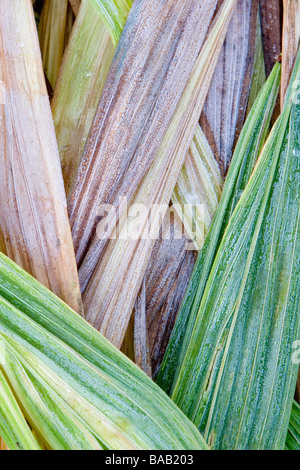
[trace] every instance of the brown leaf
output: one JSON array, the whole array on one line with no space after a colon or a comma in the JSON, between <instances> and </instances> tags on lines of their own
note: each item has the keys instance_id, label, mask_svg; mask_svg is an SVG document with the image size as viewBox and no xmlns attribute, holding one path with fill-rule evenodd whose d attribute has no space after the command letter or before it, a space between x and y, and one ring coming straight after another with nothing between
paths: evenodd
<instances>
[{"instance_id":1,"label":"brown leaf","mask_svg":"<svg viewBox=\"0 0 300 470\"><path fill-rule=\"evenodd\" d=\"M262 31L263 39L263 44L265 57L266 73L268 77L273 68L282 49L281 43L282 39L282 30L281 26L282 22L281 0L259 0L260 4L261 20Z\"/></svg>"},{"instance_id":2,"label":"brown leaf","mask_svg":"<svg viewBox=\"0 0 300 470\"><path fill-rule=\"evenodd\" d=\"M141 286L140 291L138 295L135 303L134 312L134 359L136 364L150 377L152 377L152 371L150 354L149 345L149 340L147 327L146 314L146 284L144 279Z\"/></svg>"},{"instance_id":3,"label":"brown leaf","mask_svg":"<svg viewBox=\"0 0 300 470\"><path fill-rule=\"evenodd\" d=\"M258 0L239 0L233 15L211 85L200 122L202 128L212 148L215 152L224 178L231 160L234 144L238 137L243 126L252 77L255 48L256 27Z\"/></svg>"},{"instance_id":4,"label":"brown leaf","mask_svg":"<svg viewBox=\"0 0 300 470\"><path fill-rule=\"evenodd\" d=\"M4 238L3 234L0 228L0 252L4 253L5 254L6 254L6 250Z\"/></svg>"},{"instance_id":5,"label":"brown leaf","mask_svg":"<svg viewBox=\"0 0 300 470\"><path fill-rule=\"evenodd\" d=\"M172 213L172 218L166 217L160 231L160 236L155 243L145 275L146 295L147 300L146 305L146 315L149 338L149 344L154 377L159 368L180 306L193 269L197 254L197 251L187 250L188 243L188 238L184 234L182 228L182 224L176 213ZM172 236L167 236L169 232Z\"/></svg>"},{"instance_id":6,"label":"brown leaf","mask_svg":"<svg viewBox=\"0 0 300 470\"><path fill-rule=\"evenodd\" d=\"M296 57L298 49L300 36L300 0L283 0L284 12L283 17L282 62L281 85L281 110L283 107L285 94L288 86Z\"/></svg>"},{"instance_id":7,"label":"brown leaf","mask_svg":"<svg viewBox=\"0 0 300 470\"><path fill-rule=\"evenodd\" d=\"M47 77L51 85L52 89L54 89L57 81L60 66L63 55L65 43L65 38L68 9L68 0L45 0L42 11L38 27L41 52L44 70Z\"/></svg>"},{"instance_id":8,"label":"brown leaf","mask_svg":"<svg viewBox=\"0 0 300 470\"><path fill-rule=\"evenodd\" d=\"M9 450L2 438L0 436L0 450Z\"/></svg>"},{"instance_id":9,"label":"brown leaf","mask_svg":"<svg viewBox=\"0 0 300 470\"><path fill-rule=\"evenodd\" d=\"M77 16L80 6L81 1L79 0L69 0L69 2L72 8L74 15Z\"/></svg>"},{"instance_id":10,"label":"brown leaf","mask_svg":"<svg viewBox=\"0 0 300 470\"><path fill-rule=\"evenodd\" d=\"M1 169L0 182L0 226L4 237L7 253L10 257L76 310L80 312L81 299L73 247L67 213L66 201L58 152L54 129L44 77L31 1L22 2L11 0L7 2L0 2L0 84L2 88L0 103L0 145L2 150L0 154Z\"/></svg>"},{"instance_id":11,"label":"brown leaf","mask_svg":"<svg viewBox=\"0 0 300 470\"><path fill-rule=\"evenodd\" d=\"M117 226L120 236L115 239L110 239L103 255L99 260L93 275L84 292L84 301L87 313L87 319L107 337L117 348L121 346L128 323L151 253L154 241L157 236L161 222L160 215L164 216L186 154L193 137L208 89L225 36L236 0L232 0L225 3L213 29L207 39L195 64L193 71L154 161L138 188L130 206L131 212L129 220L122 216ZM106 228L111 225L113 210L110 210L110 221L104 220L97 235L107 232ZM141 210L141 203L147 214L147 217L138 217ZM127 235L133 232L138 227L138 237L133 238ZM150 237L148 219L152 220ZM93 262L92 257L88 260Z\"/></svg>"},{"instance_id":12,"label":"brown leaf","mask_svg":"<svg viewBox=\"0 0 300 470\"><path fill-rule=\"evenodd\" d=\"M69 211L77 262L80 266L89 247L99 218L98 209L100 204L111 203L118 207L118 197L127 196L130 201L142 179L154 160L188 79L206 34L217 0L210 0L204 3L194 0L168 0L164 2L157 0L150 2L143 0L133 4L115 55L79 170L77 180L70 198ZM83 289L105 246L94 239L92 262L81 280Z\"/></svg>"}]
</instances>

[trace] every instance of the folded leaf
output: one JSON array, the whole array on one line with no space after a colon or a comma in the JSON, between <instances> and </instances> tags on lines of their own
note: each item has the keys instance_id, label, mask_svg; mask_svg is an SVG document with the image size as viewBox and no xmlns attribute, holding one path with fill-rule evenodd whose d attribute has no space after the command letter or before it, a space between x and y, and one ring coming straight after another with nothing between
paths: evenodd
<instances>
[{"instance_id":1,"label":"folded leaf","mask_svg":"<svg viewBox=\"0 0 300 470\"><path fill-rule=\"evenodd\" d=\"M78 398L75 393L68 390L68 394L73 397L73 403L69 404L62 399L55 386L51 383L47 383L47 374L51 376L52 381L55 383L58 379L48 371L44 363L39 370L36 366L37 358L29 355L27 350L23 348L13 340L10 334L8 336L0 334L0 342L5 350L3 369L10 382L11 386L23 409L26 417L32 428L40 435L43 442L48 449L63 450L98 450L102 448L99 442L93 434L88 428L80 416L76 412L74 404ZM63 385L67 388L67 383Z\"/></svg>"},{"instance_id":2,"label":"folded leaf","mask_svg":"<svg viewBox=\"0 0 300 470\"><path fill-rule=\"evenodd\" d=\"M175 209L178 208L178 214L182 221L190 237L193 241L197 249L201 249L206 236L217 208L221 194L223 184L219 168L216 162L212 151L199 125L198 126L181 172L177 181L172 197L172 201Z\"/></svg>"},{"instance_id":3,"label":"folded leaf","mask_svg":"<svg viewBox=\"0 0 300 470\"><path fill-rule=\"evenodd\" d=\"M72 8L74 15L77 16L78 14L81 2L81 0L69 0L69 2Z\"/></svg>"},{"instance_id":4,"label":"folded leaf","mask_svg":"<svg viewBox=\"0 0 300 470\"><path fill-rule=\"evenodd\" d=\"M73 190L70 196L69 212L77 261L80 268L88 249L91 255L85 261L87 269L81 269L81 286L84 290L106 245L97 237L93 240L99 218L99 208L101 204L113 204L119 209L120 197L126 197L129 204L143 178L149 169L155 158L179 101L201 47L214 11L216 0L210 0L204 4L194 0L155 2L141 0L133 4L115 55L89 137ZM139 28L138 24L145 24L144 28ZM132 68L133 63L139 65Z\"/></svg>"},{"instance_id":5,"label":"folded leaf","mask_svg":"<svg viewBox=\"0 0 300 470\"><path fill-rule=\"evenodd\" d=\"M3 439L0 437L0 450L9 450Z\"/></svg>"},{"instance_id":6,"label":"folded leaf","mask_svg":"<svg viewBox=\"0 0 300 470\"><path fill-rule=\"evenodd\" d=\"M151 356L150 358L149 341L146 317L146 291L145 278L141 286L140 291L138 295L135 303L133 315L134 315L134 333L133 337L134 345L134 360L137 365L150 377L152 377Z\"/></svg>"},{"instance_id":7,"label":"folded leaf","mask_svg":"<svg viewBox=\"0 0 300 470\"><path fill-rule=\"evenodd\" d=\"M284 0L283 3L284 10L283 21L282 56L282 72L280 104L282 110L284 103L284 99L296 57L299 44L300 34L300 2L297 0ZM300 402L300 371L296 389L296 397Z\"/></svg>"},{"instance_id":8,"label":"folded leaf","mask_svg":"<svg viewBox=\"0 0 300 470\"><path fill-rule=\"evenodd\" d=\"M257 16L256 33L255 46L255 50L253 70L253 74L251 84L247 108L247 117L258 95L266 80L266 76L264 55L262 37L260 12L258 9Z\"/></svg>"},{"instance_id":9,"label":"folded leaf","mask_svg":"<svg viewBox=\"0 0 300 470\"><path fill-rule=\"evenodd\" d=\"M265 57L266 73L268 77L272 69L276 62L278 57L281 53L282 49L281 6L281 0L259 0L260 4L261 21L264 52Z\"/></svg>"},{"instance_id":10,"label":"folded leaf","mask_svg":"<svg viewBox=\"0 0 300 470\"><path fill-rule=\"evenodd\" d=\"M172 196L174 216L171 221L172 211L167 211L159 238L155 243L146 271L145 278L147 300L145 313L147 320L149 335L150 351L154 376L156 376L160 366L181 304L190 279L197 255L195 245L200 249L207 233L216 209L221 194L222 180L219 169L209 145L200 127L198 126ZM178 214L184 224L185 232L178 218Z\"/></svg>"}]
</instances>

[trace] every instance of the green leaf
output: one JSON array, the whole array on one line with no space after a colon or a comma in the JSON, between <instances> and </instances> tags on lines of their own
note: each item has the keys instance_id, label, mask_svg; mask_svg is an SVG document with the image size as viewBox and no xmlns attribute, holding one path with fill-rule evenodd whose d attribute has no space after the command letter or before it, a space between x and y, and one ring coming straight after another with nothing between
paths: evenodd
<instances>
[{"instance_id":1,"label":"green leaf","mask_svg":"<svg viewBox=\"0 0 300 470\"><path fill-rule=\"evenodd\" d=\"M247 111L247 115L248 115L258 95L266 80L266 76L264 56L261 25L260 10L257 13L256 35L255 44L255 52L254 59L253 74L251 82L251 86L248 101Z\"/></svg>"},{"instance_id":2,"label":"green leaf","mask_svg":"<svg viewBox=\"0 0 300 470\"><path fill-rule=\"evenodd\" d=\"M22 413L22 412L0 368L0 436L2 436L11 450L39 450L40 448ZM1 350L0 355L1 357L2 351Z\"/></svg>"},{"instance_id":3,"label":"green leaf","mask_svg":"<svg viewBox=\"0 0 300 470\"><path fill-rule=\"evenodd\" d=\"M55 397L60 397L60 401L70 412L68 419L72 419L71 414L88 430L105 448L114 449L203 449L207 447L197 430L169 398L136 366L63 302L6 257L0 254L0 337L9 357L2 366L14 385L14 390L34 421L33 426L43 437L49 443L49 435L37 418L32 415L33 404L26 404L26 394L18 387L25 386L25 380L20 380L20 373L24 371L28 386L34 386L40 395L40 385L44 393L35 402L39 411L41 398L49 412L58 413ZM10 356L15 356L22 367L11 370L13 362L8 360Z\"/></svg>"},{"instance_id":4,"label":"green leaf","mask_svg":"<svg viewBox=\"0 0 300 470\"><path fill-rule=\"evenodd\" d=\"M299 314L300 246L299 221L300 217L300 107L294 88L300 77L300 57L299 53L286 100L284 110L275 125L262 151L254 172L230 219L209 275L185 357L172 394L174 400L203 433L208 443L215 449L284 449L297 377L298 367L292 360L294 342L300 337Z\"/></svg>"},{"instance_id":5,"label":"green leaf","mask_svg":"<svg viewBox=\"0 0 300 470\"><path fill-rule=\"evenodd\" d=\"M223 182L219 168L208 142L200 126L197 126L194 137L172 195L172 202L190 237L193 241L197 250L201 249L215 213L221 196Z\"/></svg>"},{"instance_id":6,"label":"green leaf","mask_svg":"<svg viewBox=\"0 0 300 470\"><path fill-rule=\"evenodd\" d=\"M89 0L92 5L98 10L104 23L110 32L112 40L115 46L117 44L127 18L132 2L125 0Z\"/></svg>"},{"instance_id":7,"label":"green leaf","mask_svg":"<svg viewBox=\"0 0 300 470\"><path fill-rule=\"evenodd\" d=\"M289 428L286 441L286 449L291 450L300 450L300 405L296 402L294 400L293 404L292 411L290 419Z\"/></svg>"},{"instance_id":8,"label":"green leaf","mask_svg":"<svg viewBox=\"0 0 300 470\"><path fill-rule=\"evenodd\" d=\"M224 186L223 193L207 238L197 260L193 274L184 300L176 321L166 353L156 382L169 394L174 380L180 368L189 342L208 277L230 216L251 174L265 139L278 92L280 80L280 65L276 64L269 78L258 96L242 131L236 147Z\"/></svg>"},{"instance_id":9,"label":"green leaf","mask_svg":"<svg viewBox=\"0 0 300 470\"><path fill-rule=\"evenodd\" d=\"M94 117L115 50L109 33L99 14L89 0L85 0L80 8L63 61L51 104L65 187L67 197L74 182L83 151Z\"/></svg>"},{"instance_id":10,"label":"green leaf","mask_svg":"<svg viewBox=\"0 0 300 470\"><path fill-rule=\"evenodd\" d=\"M46 448L60 450L98 450L102 448L99 442L85 424L81 418L60 396L52 386L45 381L44 375L47 371L44 365L38 374L26 359L28 352L18 344L13 341L11 337L6 337L0 333L0 343L5 351L5 363L3 367L10 382L12 388L20 403L28 421L35 430L41 435ZM36 357L32 359L36 362Z\"/></svg>"}]
</instances>

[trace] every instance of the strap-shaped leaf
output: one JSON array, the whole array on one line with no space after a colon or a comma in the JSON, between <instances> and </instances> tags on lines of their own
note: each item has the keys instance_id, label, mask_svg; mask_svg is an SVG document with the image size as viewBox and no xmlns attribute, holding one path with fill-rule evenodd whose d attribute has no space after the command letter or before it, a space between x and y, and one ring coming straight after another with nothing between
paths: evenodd
<instances>
[{"instance_id":1,"label":"strap-shaped leaf","mask_svg":"<svg viewBox=\"0 0 300 470\"><path fill-rule=\"evenodd\" d=\"M23 368L48 389L47 408L52 411L51 401L54 392L78 416L88 430L107 448L179 449L206 448L206 445L197 430L169 398L136 366L63 302L6 257L0 253L0 334L2 343L6 345L8 352L16 356ZM13 382L13 376L8 362L2 365ZM23 397L23 392L19 392L19 399ZM18 393L17 384L13 390ZM18 386L25 384L19 380ZM44 430L38 426L39 433Z\"/></svg>"},{"instance_id":2,"label":"strap-shaped leaf","mask_svg":"<svg viewBox=\"0 0 300 470\"><path fill-rule=\"evenodd\" d=\"M238 0L229 26L228 31L217 65L203 111L200 123L219 163L222 175L225 178L233 154L234 146L244 124L253 68L256 24L258 5L258 0Z\"/></svg>"},{"instance_id":3,"label":"strap-shaped leaf","mask_svg":"<svg viewBox=\"0 0 300 470\"><path fill-rule=\"evenodd\" d=\"M283 22L282 45L282 69L281 92L281 108L283 107L285 94L293 68L299 44L300 34L300 4L299 0L283 0Z\"/></svg>"},{"instance_id":4,"label":"strap-shaped leaf","mask_svg":"<svg viewBox=\"0 0 300 470\"><path fill-rule=\"evenodd\" d=\"M74 182L83 151L93 120L114 53L114 47L109 33L99 14L89 0L84 0L77 17L63 61L51 105L66 191L67 197Z\"/></svg>"},{"instance_id":5,"label":"strap-shaped leaf","mask_svg":"<svg viewBox=\"0 0 300 470\"><path fill-rule=\"evenodd\" d=\"M95 7L100 13L103 21L110 32L113 42L116 47L116 43L117 44L125 23L132 2L127 0L89 0Z\"/></svg>"},{"instance_id":6,"label":"strap-shaped leaf","mask_svg":"<svg viewBox=\"0 0 300 470\"><path fill-rule=\"evenodd\" d=\"M62 298L78 312L82 311L80 288L67 212L66 201L55 134L44 77L31 1L12 0L8 2L0 2L0 149L0 225L8 255L45 285Z\"/></svg>"},{"instance_id":7,"label":"strap-shaped leaf","mask_svg":"<svg viewBox=\"0 0 300 470\"><path fill-rule=\"evenodd\" d=\"M55 88L64 51L67 18L68 10L68 0L45 0L42 11L38 27L39 39L44 70L53 90Z\"/></svg>"},{"instance_id":8,"label":"strap-shaped leaf","mask_svg":"<svg viewBox=\"0 0 300 470\"><path fill-rule=\"evenodd\" d=\"M40 448L22 413L16 400L0 368L0 434L11 450L39 450ZM2 351L0 351L0 358L2 355Z\"/></svg>"},{"instance_id":9,"label":"strap-shaped leaf","mask_svg":"<svg viewBox=\"0 0 300 470\"><path fill-rule=\"evenodd\" d=\"M300 405L296 402L294 401L292 409L292 411L290 419L289 428L286 441L286 449L291 450L300 450Z\"/></svg>"},{"instance_id":10,"label":"strap-shaped leaf","mask_svg":"<svg viewBox=\"0 0 300 470\"><path fill-rule=\"evenodd\" d=\"M207 239L200 253L183 303L177 318L158 378L158 383L165 391L170 392L174 378L179 370L189 342L208 277L230 216L250 176L264 141L278 92L280 79L280 65L277 64L254 104L243 129L235 150L225 183L221 199Z\"/></svg>"},{"instance_id":11,"label":"strap-shaped leaf","mask_svg":"<svg viewBox=\"0 0 300 470\"><path fill-rule=\"evenodd\" d=\"M263 149L253 174L229 222L210 273L184 360L172 394L174 400L203 432L206 439L214 448L231 449L280 449L284 447L297 377L298 366L292 360L294 343L300 336L299 316L300 248L299 222L300 218L300 168L299 164L300 148L300 105L294 89L300 77L300 58L299 54L286 99L286 103L282 114L276 123Z\"/></svg>"}]
</instances>

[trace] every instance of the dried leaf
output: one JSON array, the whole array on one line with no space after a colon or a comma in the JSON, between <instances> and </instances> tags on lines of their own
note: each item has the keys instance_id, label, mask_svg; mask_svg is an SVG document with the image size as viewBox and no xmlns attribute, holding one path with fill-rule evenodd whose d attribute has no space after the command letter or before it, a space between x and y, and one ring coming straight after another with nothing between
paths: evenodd
<instances>
[{"instance_id":1,"label":"dried leaf","mask_svg":"<svg viewBox=\"0 0 300 470\"><path fill-rule=\"evenodd\" d=\"M64 50L66 25L68 8L68 0L45 0L42 11L39 23L39 38L43 64L45 73L53 90L55 87Z\"/></svg>"},{"instance_id":2,"label":"dried leaf","mask_svg":"<svg viewBox=\"0 0 300 470\"><path fill-rule=\"evenodd\" d=\"M283 107L285 94L289 83L290 77L292 72L298 49L300 36L300 0L283 0L283 26L282 49L282 70L281 93L281 110Z\"/></svg>"},{"instance_id":3,"label":"dried leaf","mask_svg":"<svg viewBox=\"0 0 300 470\"><path fill-rule=\"evenodd\" d=\"M155 242L147 268L144 281L146 285L146 301L145 312L149 336L149 343L153 374L155 377L160 366L180 306L192 272L196 258L197 252L192 250L193 246L193 242L184 234L182 223L176 213L167 211L165 218L160 230L160 236Z\"/></svg>"},{"instance_id":4,"label":"dried leaf","mask_svg":"<svg viewBox=\"0 0 300 470\"><path fill-rule=\"evenodd\" d=\"M66 201L53 123L43 73L31 1L21 2L14 0L0 3L0 72L5 98L1 101L0 108L2 124L0 130L0 143L2 150L0 157L2 171L0 177L0 223L8 255L24 268L52 290L76 310L80 311L81 299L73 247L67 214Z\"/></svg>"},{"instance_id":5,"label":"dried leaf","mask_svg":"<svg viewBox=\"0 0 300 470\"><path fill-rule=\"evenodd\" d=\"M215 66L228 26L236 0L225 4L213 28L202 49L176 111L166 133L156 158L146 176L138 188L132 202L130 217L128 221L122 216L117 227L119 236L116 240L109 240L107 248L99 262L88 286L84 293L84 300L88 320L97 328L114 344L120 347L130 318L134 303L142 281L155 239L158 235L161 222L160 217L164 215L180 172L181 167L193 137L208 88ZM135 233L138 227L139 236L132 239L128 234ZM149 235L148 216L153 222ZM148 212L145 218L145 212L140 213L141 205ZM104 227L106 232L107 221L105 220ZM122 286L121 292L116 286ZM100 229L96 234L101 235ZM127 24L130 23L130 15Z\"/></svg>"},{"instance_id":6,"label":"dried leaf","mask_svg":"<svg viewBox=\"0 0 300 470\"><path fill-rule=\"evenodd\" d=\"M215 214L221 194L223 182L218 165L215 160L213 153L200 127L198 125L191 145L175 187L172 197L172 201L190 237L193 241L197 250L201 249L212 220Z\"/></svg>"},{"instance_id":7,"label":"dried leaf","mask_svg":"<svg viewBox=\"0 0 300 470\"><path fill-rule=\"evenodd\" d=\"M281 17L282 17L281 10L281 0L259 0L260 4L261 21L264 52L265 58L266 74L269 76L282 50L282 30L281 26L282 22Z\"/></svg>"},{"instance_id":8,"label":"dried leaf","mask_svg":"<svg viewBox=\"0 0 300 470\"><path fill-rule=\"evenodd\" d=\"M68 6L67 15L65 28L64 47L64 52L68 44L73 27L75 19L75 17L71 7L69 3Z\"/></svg>"},{"instance_id":9,"label":"dried leaf","mask_svg":"<svg viewBox=\"0 0 300 470\"><path fill-rule=\"evenodd\" d=\"M98 13L88 0L84 0L73 29L69 44L64 57L54 95L51 105L61 161L66 193L68 195L73 184L83 152L87 137L90 130L108 72L114 52L114 47L107 29Z\"/></svg>"},{"instance_id":10,"label":"dried leaf","mask_svg":"<svg viewBox=\"0 0 300 470\"><path fill-rule=\"evenodd\" d=\"M11 450L39 450L40 448L26 421L9 385L6 380L0 367L0 431L1 435L5 440ZM0 440L0 450L5 450L8 448L1 437Z\"/></svg>"},{"instance_id":11,"label":"dried leaf","mask_svg":"<svg viewBox=\"0 0 300 470\"><path fill-rule=\"evenodd\" d=\"M251 85L248 102L246 115L248 116L251 109L256 99L266 80L266 76L264 56L261 25L260 11L258 9L257 16L256 34L255 45L255 53L254 60L253 73Z\"/></svg>"},{"instance_id":12,"label":"dried leaf","mask_svg":"<svg viewBox=\"0 0 300 470\"><path fill-rule=\"evenodd\" d=\"M3 439L0 437L0 450L9 450Z\"/></svg>"},{"instance_id":13,"label":"dried leaf","mask_svg":"<svg viewBox=\"0 0 300 470\"><path fill-rule=\"evenodd\" d=\"M134 359L136 364L150 377L152 377L152 371L150 354L149 347L149 340L147 328L146 315L146 291L145 278L141 286L139 294L137 297L134 308Z\"/></svg>"},{"instance_id":14,"label":"dried leaf","mask_svg":"<svg viewBox=\"0 0 300 470\"><path fill-rule=\"evenodd\" d=\"M132 0L89 0L90 2L99 12L103 21L110 32L112 40L115 46L117 45L130 9L132 4Z\"/></svg>"},{"instance_id":15,"label":"dried leaf","mask_svg":"<svg viewBox=\"0 0 300 470\"><path fill-rule=\"evenodd\" d=\"M77 16L79 11L81 0L69 0L69 2L72 8L73 12L76 18Z\"/></svg>"},{"instance_id":16,"label":"dried leaf","mask_svg":"<svg viewBox=\"0 0 300 470\"><path fill-rule=\"evenodd\" d=\"M118 210L120 196L127 197L129 204L142 179L149 169L157 153L188 78L206 33L214 8L215 1L211 0L205 5L194 0L158 2L151 3L143 1L135 3L130 13L108 77L80 167L76 182L70 197L69 212L77 261L80 271L81 286L84 290L106 245L95 234L96 226L100 219L99 208L101 204L114 204ZM138 28L138 24L145 24L144 29ZM84 259L85 266L81 266Z\"/></svg>"},{"instance_id":17,"label":"dried leaf","mask_svg":"<svg viewBox=\"0 0 300 470\"><path fill-rule=\"evenodd\" d=\"M217 152L216 157L219 162L222 175L225 176L231 159L235 140L239 135L244 122L253 69L256 29L256 22L258 6L258 0L239 0L231 21L223 48L220 56L203 111L205 116L200 119L201 126L213 150Z\"/></svg>"}]
</instances>

